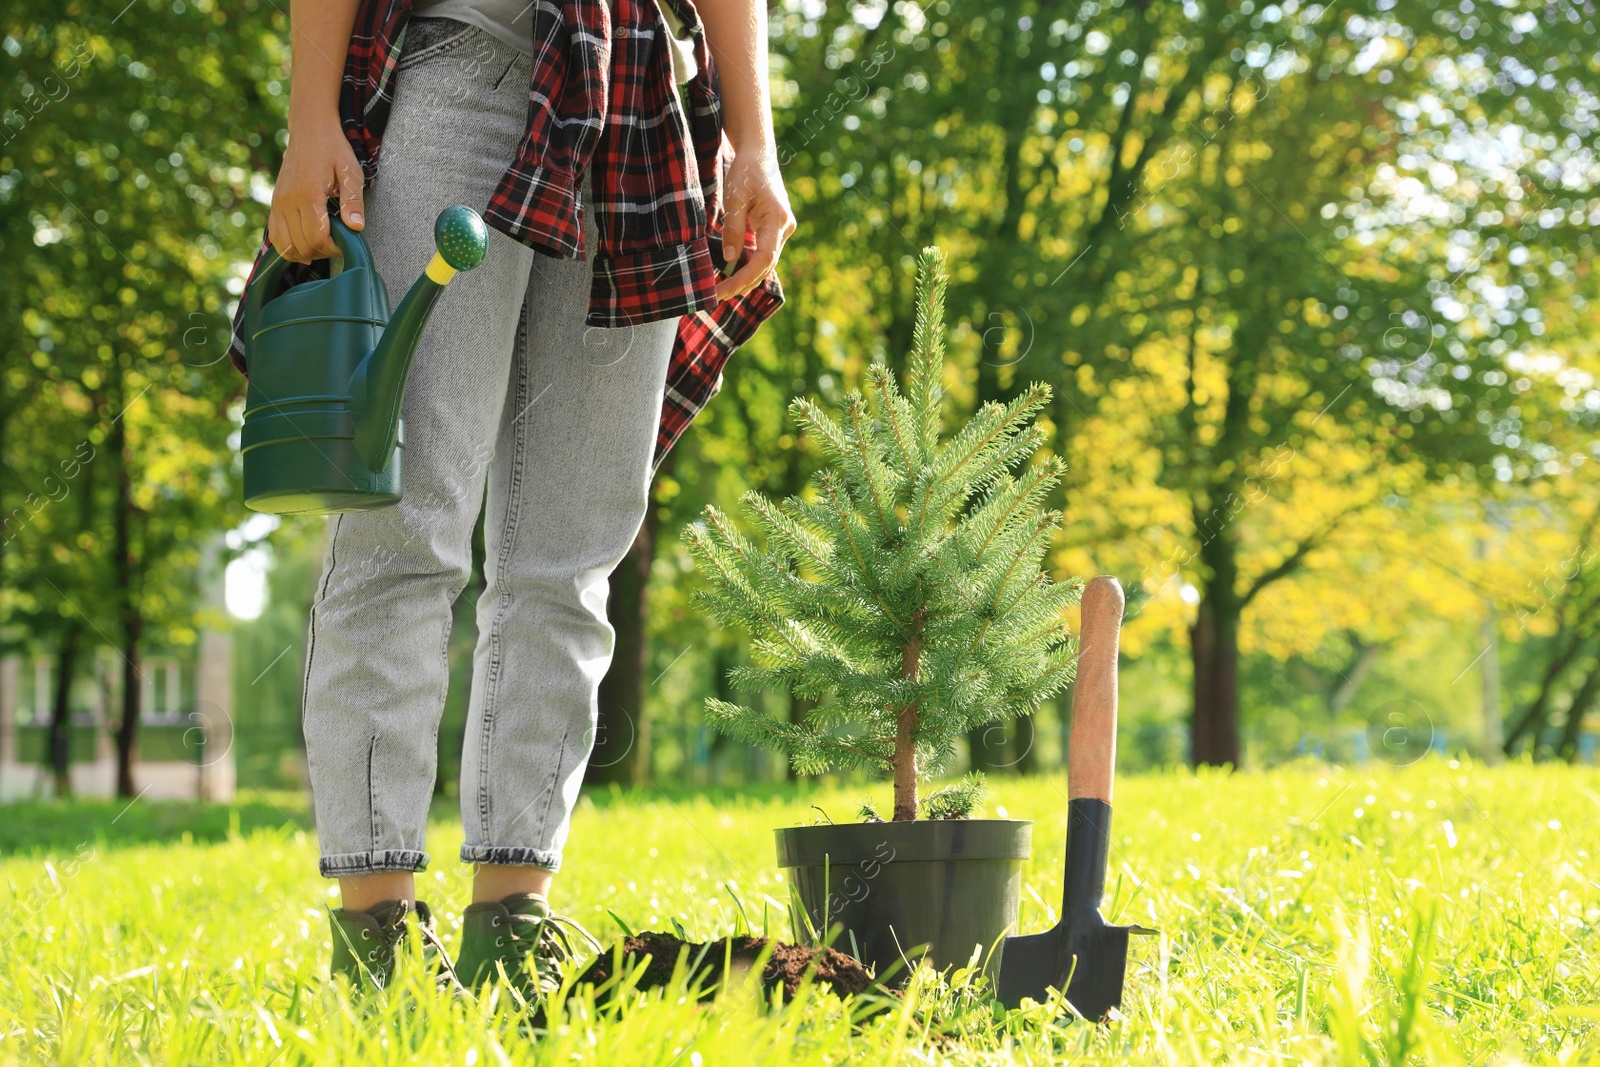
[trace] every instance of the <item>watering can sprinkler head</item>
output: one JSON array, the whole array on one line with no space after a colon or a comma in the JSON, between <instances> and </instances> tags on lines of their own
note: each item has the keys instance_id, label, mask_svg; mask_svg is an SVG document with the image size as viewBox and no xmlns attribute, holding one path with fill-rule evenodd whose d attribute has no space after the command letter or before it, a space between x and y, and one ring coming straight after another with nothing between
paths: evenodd
<instances>
[{"instance_id":1,"label":"watering can sprinkler head","mask_svg":"<svg viewBox=\"0 0 1600 1067\"><path fill-rule=\"evenodd\" d=\"M342 269L331 277L297 285L277 297L272 296L288 263L272 249L247 287L244 318L245 360L250 382L241 437L247 506L258 511L283 514L323 514L380 508L399 502L403 429L400 414L411 362L434 304L454 275L480 265L488 249L488 230L479 214L460 204L442 211L435 225L435 255L391 316L386 289L363 239L331 212L330 230L342 258Z\"/></svg>"},{"instance_id":2,"label":"watering can sprinkler head","mask_svg":"<svg viewBox=\"0 0 1600 1067\"><path fill-rule=\"evenodd\" d=\"M435 223L435 256L425 273L441 284L447 283L456 272L469 271L479 265L486 256L488 245L488 230L481 217L469 207L457 205L441 212ZM444 268L448 268L449 274L444 273Z\"/></svg>"}]
</instances>

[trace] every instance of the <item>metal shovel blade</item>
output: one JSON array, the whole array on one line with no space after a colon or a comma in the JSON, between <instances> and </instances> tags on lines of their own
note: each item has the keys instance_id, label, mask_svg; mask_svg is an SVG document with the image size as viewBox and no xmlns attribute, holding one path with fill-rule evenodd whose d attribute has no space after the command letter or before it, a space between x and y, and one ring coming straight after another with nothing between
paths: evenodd
<instances>
[{"instance_id":1,"label":"metal shovel blade","mask_svg":"<svg viewBox=\"0 0 1600 1067\"><path fill-rule=\"evenodd\" d=\"M1063 990L1067 1000L1084 1019L1100 1022L1111 1008L1120 1006L1126 971L1130 935L1155 933L1140 926L1108 925L1100 912L1110 835L1111 805L1094 798L1070 799L1062 917L1048 932L1010 937L1004 942L997 985L998 999L1007 1007L1018 1007L1025 996L1044 1003L1050 989Z\"/></svg>"},{"instance_id":2,"label":"metal shovel blade","mask_svg":"<svg viewBox=\"0 0 1600 1067\"><path fill-rule=\"evenodd\" d=\"M1067 1000L1080 1015L1093 1022L1103 1019L1111 1008L1121 1006L1131 927L1108 925L1096 911L1071 922L1064 920L1044 933L1007 938L1002 956L998 987L999 1000L1008 1007L1018 1007L1025 996L1041 1003L1048 1000L1050 989L1065 990Z\"/></svg>"}]
</instances>

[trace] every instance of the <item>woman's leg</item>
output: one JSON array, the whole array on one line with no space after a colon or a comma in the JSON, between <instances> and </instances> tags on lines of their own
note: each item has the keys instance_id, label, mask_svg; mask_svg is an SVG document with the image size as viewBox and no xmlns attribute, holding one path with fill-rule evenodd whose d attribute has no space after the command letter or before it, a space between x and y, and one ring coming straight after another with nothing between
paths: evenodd
<instances>
[{"instance_id":1,"label":"woman's leg","mask_svg":"<svg viewBox=\"0 0 1600 1067\"><path fill-rule=\"evenodd\" d=\"M462 771L463 860L479 864L473 897L478 902L499 900L511 893L544 893L557 867L595 732L598 688L611 660L615 633L605 617L609 575L628 550L646 514L657 423L677 320L613 330L585 326L593 262L537 258L524 307L524 321L489 478L486 524L486 588L478 603L479 634ZM586 233L592 258L596 229L586 218Z\"/></svg>"},{"instance_id":2,"label":"woman's leg","mask_svg":"<svg viewBox=\"0 0 1600 1067\"><path fill-rule=\"evenodd\" d=\"M470 574L470 545L509 375L533 253L494 231L482 266L457 278L439 303L420 343L404 401L403 500L391 509L342 515L333 521L321 582L312 611L303 716L324 875L339 878L347 910L365 910L386 900L412 900L411 873L426 866L423 835L436 772L437 731L448 678L446 652L454 601ZM398 302L434 253L433 222L440 210L455 203L485 204L524 131L527 89L493 90L515 53L481 31L446 22L401 67L379 177L368 198L366 238L392 301ZM488 48L492 61L467 63Z\"/></svg>"}]
</instances>

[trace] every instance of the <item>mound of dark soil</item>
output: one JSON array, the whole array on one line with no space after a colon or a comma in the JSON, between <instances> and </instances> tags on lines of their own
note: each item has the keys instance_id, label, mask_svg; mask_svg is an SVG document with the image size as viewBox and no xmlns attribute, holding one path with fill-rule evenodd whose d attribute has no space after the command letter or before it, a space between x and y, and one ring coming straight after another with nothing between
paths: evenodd
<instances>
[{"instance_id":1,"label":"mound of dark soil","mask_svg":"<svg viewBox=\"0 0 1600 1067\"><path fill-rule=\"evenodd\" d=\"M686 942L669 933L647 932L623 939L621 961L624 974L633 971L645 958L649 961L637 985L643 991L668 985L680 956L686 952L688 965L700 961L691 976L700 979L704 999L710 999L723 984L725 961L729 961L736 975L751 969L771 939L749 936L726 938L706 943ZM768 994L781 987L785 1000L794 997L806 972L815 965L815 982L842 997L865 991L873 982L860 962L832 947L817 949L777 942L762 972L760 981ZM580 976L579 982L601 985L615 976L616 951L614 946L603 951Z\"/></svg>"}]
</instances>

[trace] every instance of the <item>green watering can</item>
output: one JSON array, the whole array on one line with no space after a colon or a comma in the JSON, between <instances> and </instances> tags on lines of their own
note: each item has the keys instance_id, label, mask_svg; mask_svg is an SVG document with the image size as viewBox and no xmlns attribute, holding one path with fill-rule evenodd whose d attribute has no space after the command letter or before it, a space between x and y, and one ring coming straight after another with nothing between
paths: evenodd
<instances>
[{"instance_id":1,"label":"green watering can","mask_svg":"<svg viewBox=\"0 0 1600 1067\"><path fill-rule=\"evenodd\" d=\"M342 258L342 270L327 279L303 283L269 300L289 262L272 249L245 293L244 337L249 380L241 439L246 506L255 511L279 514L328 514L384 508L400 501L403 442L402 400L416 346L436 300L455 273L477 267L487 252L488 231L480 215L460 204L442 211L435 225L436 254L391 317L387 291L363 239L331 213L331 232Z\"/></svg>"}]
</instances>

